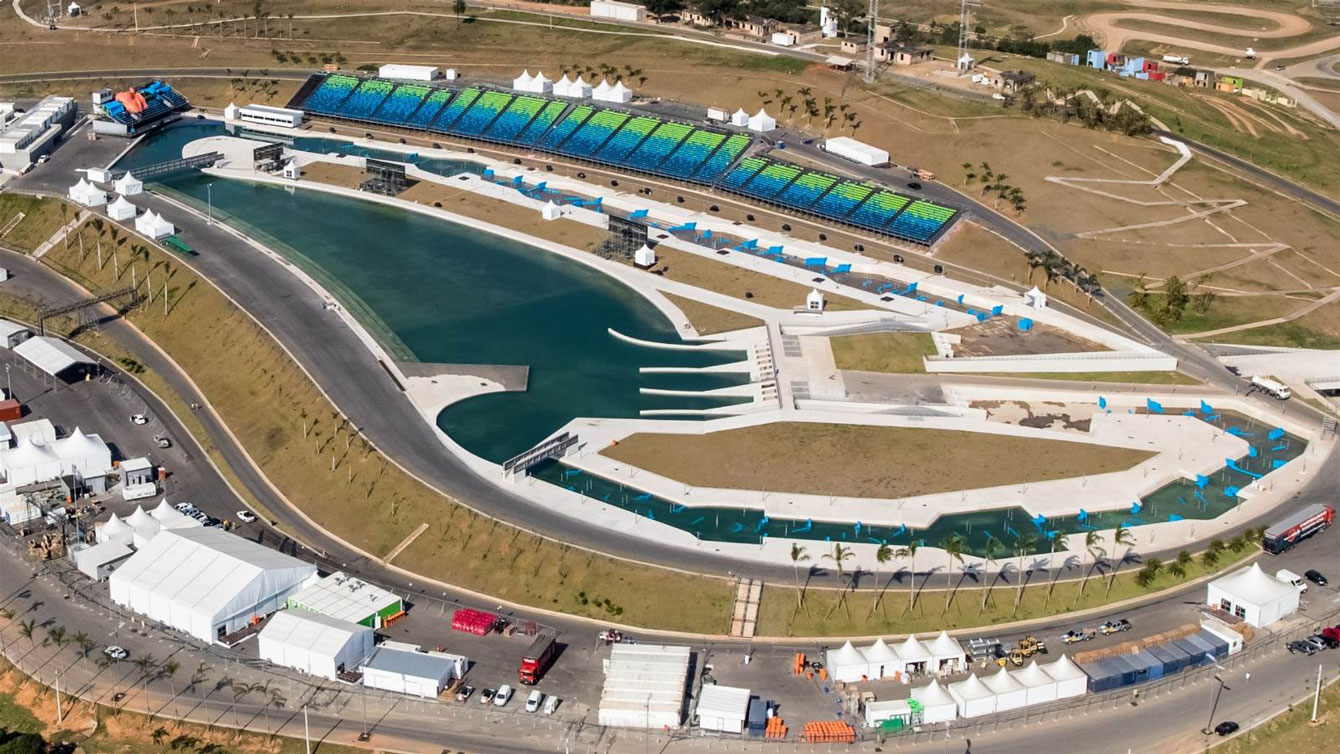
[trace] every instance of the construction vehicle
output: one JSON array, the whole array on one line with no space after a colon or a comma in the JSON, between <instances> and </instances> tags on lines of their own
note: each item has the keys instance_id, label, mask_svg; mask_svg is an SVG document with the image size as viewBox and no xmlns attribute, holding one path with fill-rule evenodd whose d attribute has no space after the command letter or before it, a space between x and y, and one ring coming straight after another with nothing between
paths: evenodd
<instances>
[{"instance_id":1,"label":"construction vehicle","mask_svg":"<svg viewBox=\"0 0 1340 754\"><path fill-rule=\"evenodd\" d=\"M929 170L918 168L913 169L913 174L919 179L925 181L933 181L935 178L935 174Z\"/></svg>"},{"instance_id":2,"label":"construction vehicle","mask_svg":"<svg viewBox=\"0 0 1340 754\"><path fill-rule=\"evenodd\" d=\"M1021 654L1025 657L1030 657L1035 654L1046 653L1045 645L1035 637L1030 635L1021 640L1016 647Z\"/></svg>"}]
</instances>

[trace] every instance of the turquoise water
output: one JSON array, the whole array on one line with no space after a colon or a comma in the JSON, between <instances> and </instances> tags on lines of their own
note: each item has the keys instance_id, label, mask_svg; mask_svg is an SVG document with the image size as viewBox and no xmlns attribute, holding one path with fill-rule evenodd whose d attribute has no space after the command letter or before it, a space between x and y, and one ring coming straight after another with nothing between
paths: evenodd
<instances>
[{"instance_id":1,"label":"turquoise water","mask_svg":"<svg viewBox=\"0 0 1340 754\"><path fill-rule=\"evenodd\" d=\"M424 362L523 365L531 367L528 391L477 396L447 408L437 419L440 427L470 452L498 463L523 451L576 416L635 417L644 408L706 408L736 401L721 399L690 399L639 395L639 386L702 390L740 383L739 378L638 374L641 366L704 366L743 358L743 354L690 353L633 346L608 335L607 327L637 338L677 343L678 339L668 321L643 297L595 270L524 244L391 207L324 194L186 174L165 180L164 187L202 207L209 192L214 212L294 260L319 279L390 348ZM131 168L179 156L185 142L223 132L217 124L188 124L150 137L118 166ZM451 164L437 163L447 173L459 172ZM310 146L321 152L328 146L320 140Z\"/></svg>"}]
</instances>

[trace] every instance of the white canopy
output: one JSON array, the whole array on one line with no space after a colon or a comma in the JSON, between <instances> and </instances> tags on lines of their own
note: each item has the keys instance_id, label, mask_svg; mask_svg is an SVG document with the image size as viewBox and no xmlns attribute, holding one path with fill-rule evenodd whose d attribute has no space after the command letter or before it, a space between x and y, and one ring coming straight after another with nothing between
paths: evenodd
<instances>
[{"instance_id":1,"label":"white canopy","mask_svg":"<svg viewBox=\"0 0 1340 754\"><path fill-rule=\"evenodd\" d=\"M943 667L947 665L952 669L963 668L966 664L966 654L959 642L948 635L947 631L942 631L934 640L929 643L928 648L937 666Z\"/></svg>"},{"instance_id":2,"label":"white canopy","mask_svg":"<svg viewBox=\"0 0 1340 754\"><path fill-rule=\"evenodd\" d=\"M56 376L77 364L93 364L91 360L82 355L79 351L63 341L49 336L35 336L14 347L13 351L49 375Z\"/></svg>"},{"instance_id":3,"label":"white canopy","mask_svg":"<svg viewBox=\"0 0 1340 754\"><path fill-rule=\"evenodd\" d=\"M1011 675L1027 689L1027 704L1032 705L1052 701L1057 698L1057 684L1055 680L1040 668L1035 660L1022 668L1011 672Z\"/></svg>"},{"instance_id":4,"label":"white canopy","mask_svg":"<svg viewBox=\"0 0 1340 754\"><path fill-rule=\"evenodd\" d=\"M1024 294L1025 305L1031 308L1041 309L1046 307L1047 303L1047 295L1036 286Z\"/></svg>"},{"instance_id":5,"label":"white canopy","mask_svg":"<svg viewBox=\"0 0 1340 754\"><path fill-rule=\"evenodd\" d=\"M704 730L726 732L739 734L743 732L751 694L751 689L708 684L704 684L701 690L696 710L700 728Z\"/></svg>"},{"instance_id":6,"label":"white canopy","mask_svg":"<svg viewBox=\"0 0 1340 754\"><path fill-rule=\"evenodd\" d=\"M598 709L598 723L603 726L638 728L653 730L679 727L682 722L682 713L690 656L689 647L640 644L615 644L605 665L606 675Z\"/></svg>"},{"instance_id":7,"label":"white canopy","mask_svg":"<svg viewBox=\"0 0 1340 754\"><path fill-rule=\"evenodd\" d=\"M0 452L0 463L4 468L6 481L11 485L18 486L58 478L61 474L61 465L59 457L49 448L28 438L18 440L16 447Z\"/></svg>"},{"instance_id":8,"label":"white canopy","mask_svg":"<svg viewBox=\"0 0 1340 754\"><path fill-rule=\"evenodd\" d=\"M138 212L137 208L122 195L117 197L118 198L107 206L107 214L111 219L119 221L128 220L134 218Z\"/></svg>"},{"instance_id":9,"label":"white canopy","mask_svg":"<svg viewBox=\"0 0 1340 754\"><path fill-rule=\"evenodd\" d=\"M747 122L747 126L750 130L761 133L765 133L770 132L776 129L776 120L772 117L768 115L764 109L760 108L759 112L749 118Z\"/></svg>"},{"instance_id":10,"label":"white canopy","mask_svg":"<svg viewBox=\"0 0 1340 754\"><path fill-rule=\"evenodd\" d=\"M933 659L931 651L913 635L909 635L897 649L897 653L905 669L911 671L915 665L926 664Z\"/></svg>"},{"instance_id":11,"label":"white canopy","mask_svg":"<svg viewBox=\"0 0 1340 754\"><path fill-rule=\"evenodd\" d=\"M961 681L949 684L948 691L955 700L958 706L958 716L967 718L990 714L996 712L996 694L974 674Z\"/></svg>"},{"instance_id":12,"label":"white canopy","mask_svg":"<svg viewBox=\"0 0 1340 754\"><path fill-rule=\"evenodd\" d=\"M110 471L112 461L110 449L97 435L84 434L78 426L69 436L56 442L52 448L62 463L63 470L67 473L76 473L82 477L98 476Z\"/></svg>"},{"instance_id":13,"label":"white canopy","mask_svg":"<svg viewBox=\"0 0 1340 754\"><path fill-rule=\"evenodd\" d=\"M141 193L143 189L142 182L135 178L131 172L127 172L114 183L114 187L117 192L124 196L135 195Z\"/></svg>"},{"instance_id":14,"label":"white canopy","mask_svg":"<svg viewBox=\"0 0 1340 754\"><path fill-rule=\"evenodd\" d=\"M555 94L559 94L563 96L575 98L585 98L592 97L593 93L593 86L583 78L579 76L568 86L566 93L559 93L555 87Z\"/></svg>"},{"instance_id":15,"label":"white canopy","mask_svg":"<svg viewBox=\"0 0 1340 754\"><path fill-rule=\"evenodd\" d=\"M839 648L835 650L828 650L825 660L830 675L835 681L848 682L854 682L869 677L869 664L862 652L854 647L851 642L847 641Z\"/></svg>"},{"instance_id":16,"label":"white canopy","mask_svg":"<svg viewBox=\"0 0 1340 754\"><path fill-rule=\"evenodd\" d=\"M982 683L996 694L996 711L1001 712L1025 706L1028 702L1027 695L1027 688L1007 671L1002 668L1000 671L984 679Z\"/></svg>"},{"instance_id":17,"label":"white canopy","mask_svg":"<svg viewBox=\"0 0 1340 754\"><path fill-rule=\"evenodd\" d=\"M738 108L730 117L730 123L735 126L739 126L743 127L748 125L750 115L741 108Z\"/></svg>"},{"instance_id":18,"label":"white canopy","mask_svg":"<svg viewBox=\"0 0 1340 754\"><path fill-rule=\"evenodd\" d=\"M608 83L606 79L602 78L599 83L593 90L593 98L599 100L604 100L607 96L612 87Z\"/></svg>"},{"instance_id":19,"label":"white canopy","mask_svg":"<svg viewBox=\"0 0 1340 754\"><path fill-rule=\"evenodd\" d=\"M1295 587L1266 574L1257 563L1210 582L1207 587L1207 604L1231 613L1240 612L1243 620L1253 626L1264 627L1297 610L1299 606L1299 593Z\"/></svg>"},{"instance_id":20,"label":"white canopy","mask_svg":"<svg viewBox=\"0 0 1340 754\"><path fill-rule=\"evenodd\" d=\"M526 69L522 74L514 79L512 88L518 91L531 91L534 84L534 79Z\"/></svg>"},{"instance_id":21,"label":"white canopy","mask_svg":"<svg viewBox=\"0 0 1340 754\"><path fill-rule=\"evenodd\" d=\"M100 206L107 202L106 193L82 177L77 183L69 188L68 195L71 200L85 206Z\"/></svg>"},{"instance_id":22,"label":"white canopy","mask_svg":"<svg viewBox=\"0 0 1340 754\"><path fill-rule=\"evenodd\" d=\"M172 235L176 231L171 222L151 210L148 210L136 218L135 225L136 232L155 240Z\"/></svg>"},{"instance_id":23,"label":"white canopy","mask_svg":"<svg viewBox=\"0 0 1340 754\"><path fill-rule=\"evenodd\" d=\"M896 672L902 672L903 665L897 653L883 641L880 637L874 644L860 651L867 661L868 669L868 677L873 678L881 678L891 676Z\"/></svg>"},{"instance_id":24,"label":"white canopy","mask_svg":"<svg viewBox=\"0 0 1340 754\"><path fill-rule=\"evenodd\" d=\"M1057 698L1066 698L1084 695L1087 690L1088 676L1064 654L1058 660L1041 668L1057 683Z\"/></svg>"},{"instance_id":25,"label":"white canopy","mask_svg":"<svg viewBox=\"0 0 1340 754\"><path fill-rule=\"evenodd\" d=\"M602 80L601 85L597 87L592 94L593 99L616 103L625 103L631 101L633 92L619 79L612 87Z\"/></svg>"},{"instance_id":26,"label":"white canopy","mask_svg":"<svg viewBox=\"0 0 1340 754\"><path fill-rule=\"evenodd\" d=\"M573 83L569 74L564 73L561 79L554 82L552 89L552 93L557 96L570 96L569 91Z\"/></svg>"},{"instance_id":27,"label":"white canopy","mask_svg":"<svg viewBox=\"0 0 1340 754\"><path fill-rule=\"evenodd\" d=\"M157 524L157 520L148 513L144 511L142 507L137 505L134 511L126 518L125 522L132 527L137 527Z\"/></svg>"},{"instance_id":28,"label":"white canopy","mask_svg":"<svg viewBox=\"0 0 1340 754\"><path fill-rule=\"evenodd\" d=\"M954 720L957 714L957 702L938 682L933 680L928 686L911 689L911 698L915 699L923 705L923 722L927 724Z\"/></svg>"},{"instance_id":29,"label":"white canopy","mask_svg":"<svg viewBox=\"0 0 1340 754\"><path fill-rule=\"evenodd\" d=\"M96 526L98 543L115 542L124 545L130 545L133 540L133 529L113 513L109 520Z\"/></svg>"}]
</instances>

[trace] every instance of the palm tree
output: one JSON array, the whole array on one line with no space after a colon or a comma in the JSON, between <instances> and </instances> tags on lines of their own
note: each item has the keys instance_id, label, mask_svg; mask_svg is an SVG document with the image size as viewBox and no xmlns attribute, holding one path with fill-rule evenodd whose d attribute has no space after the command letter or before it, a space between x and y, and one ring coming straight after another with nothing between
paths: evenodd
<instances>
[{"instance_id":1,"label":"palm tree","mask_svg":"<svg viewBox=\"0 0 1340 754\"><path fill-rule=\"evenodd\" d=\"M854 557L854 553L851 549L839 544L835 543L834 548L832 553L826 554L822 558L834 561L836 567L838 572L840 582L845 579L844 561ZM837 604L844 604L847 589L845 585L840 593L838 602L829 610L829 616L836 608Z\"/></svg>"},{"instance_id":2,"label":"palm tree","mask_svg":"<svg viewBox=\"0 0 1340 754\"><path fill-rule=\"evenodd\" d=\"M878 585L879 579L879 566L887 563L894 557L893 549L885 543L881 543L876 552L876 559L875 580ZM877 608L883 596L884 588L880 588L871 606L870 615L872 615Z\"/></svg>"},{"instance_id":3,"label":"palm tree","mask_svg":"<svg viewBox=\"0 0 1340 754\"><path fill-rule=\"evenodd\" d=\"M988 534L986 542L984 546L984 557L986 564L986 571L989 572L994 561L996 553L1003 547L1003 543L998 539L992 535ZM989 598L991 590L995 582L993 578L983 591L982 600L979 609L979 614L983 613ZM997 576L1000 571L997 568ZM984 578L987 574L988 573L984 573Z\"/></svg>"},{"instance_id":4,"label":"palm tree","mask_svg":"<svg viewBox=\"0 0 1340 754\"><path fill-rule=\"evenodd\" d=\"M237 709L239 703L253 691L253 686L244 682L232 681L230 685L234 697L232 707L235 713L235 723L234 728L240 730L240 722Z\"/></svg>"},{"instance_id":5,"label":"palm tree","mask_svg":"<svg viewBox=\"0 0 1340 754\"><path fill-rule=\"evenodd\" d=\"M1081 559L1082 579L1073 604L1077 604L1079 598L1083 591L1092 570L1092 565L1096 565L1098 558L1097 553L1104 552L1101 547L1101 538L1098 532L1092 530L1086 533L1085 540L1085 552L1093 558L1093 564L1086 570Z\"/></svg>"},{"instance_id":6,"label":"palm tree","mask_svg":"<svg viewBox=\"0 0 1340 754\"><path fill-rule=\"evenodd\" d=\"M1048 564L1052 572L1051 577L1046 595L1044 599L1044 609L1053 593L1060 570L1054 561L1055 555L1058 551L1064 552L1069 549L1067 535L1062 531L1057 531L1051 532L1051 557Z\"/></svg>"},{"instance_id":7,"label":"palm tree","mask_svg":"<svg viewBox=\"0 0 1340 754\"><path fill-rule=\"evenodd\" d=\"M946 600L944 612L948 610L956 590L953 585L952 580L953 565L956 560L962 563L962 556L965 549L965 542L962 535L956 533L941 541L939 546L945 551L948 561L946 591Z\"/></svg>"},{"instance_id":8,"label":"palm tree","mask_svg":"<svg viewBox=\"0 0 1340 754\"><path fill-rule=\"evenodd\" d=\"M35 646L34 632L36 627L36 622L30 619L26 621L20 621L18 625L19 627L19 632L22 637L29 640L31 645Z\"/></svg>"},{"instance_id":9,"label":"palm tree","mask_svg":"<svg viewBox=\"0 0 1340 754\"><path fill-rule=\"evenodd\" d=\"M141 674L141 680L143 684L145 704L145 713L146 717L151 716L149 705L148 691L147 687L152 675L149 671L156 666L156 659L151 655L145 655L134 660L133 663L137 668Z\"/></svg>"},{"instance_id":10,"label":"palm tree","mask_svg":"<svg viewBox=\"0 0 1340 754\"><path fill-rule=\"evenodd\" d=\"M72 640L77 646L86 671L87 658L95 645L90 636L86 632L80 631L71 636Z\"/></svg>"},{"instance_id":11,"label":"palm tree","mask_svg":"<svg viewBox=\"0 0 1340 754\"><path fill-rule=\"evenodd\" d=\"M173 706L173 716L176 717L176 706L175 675L180 668L179 663L173 659L169 659L163 663L159 670L159 674L168 680L171 692L171 699Z\"/></svg>"},{"instance_id":12,"label":"palm tree","mask_svg":"<svg viewBox=\"0 0 1340 754\"><path fill-rule=\"evenodd\" d=\"M800 584L798 576L798 568L799 562L810 560L805 547L793 542L791 550L791 558L793 562L793 569L796 583L798 599L798 609L803 607L804 591Z\"/></svg>"},{"instance_id":13,"label":"palm tree","mask_svg":"<svg viewBox=\"0 0 1340 754\"><path fill-rule=\"evenodd\" d=\"M49 629L47 633L47 641L56 646L58 654L71 640L67 634L67 630L63 626L57 625Z\"/></svg>"},{"instance_id":14,"label":"palm tree","mask_svg":"<svg viewBox=\"0 0 1340 754\"><path fill-rule=\"evenodd\" d=\"M916 600L915 578L916 574L915 565L915 555L921 543L917 540L913 540L905 547L899 548L895 553L896 558L909 558L909 594L908 611L914 608Z\"/></svg>"},{"instance_id":15,"label":"palm tree","mask_svg":"<svg viewBox=\"0 0 1340 754\"><path fill-rule=\"evenodd\" d=\"M1113 542L1114 552L1118 547L1125 546L1126 550L1121 559L1114 563L1108 582L1106 595L1109 595L1120 567L1129 555L1134 543L1134 539L1130 529L1124 526L1124 524L1118 524L1117 528L1113 532Z\"/></svg>"},{"instance_id":16,"label":"palm tree","mask_svg":"<svg viewBox=\"0 0 1340 754\"><path fill-rule=\"evenodd\" d=\"M1181 566L1184 572L1186 568L1190 566L1193 561L1193 556L1186 550L1180 550L1176 557L1175 564Z\"/></svg>"},{"instance_id":17,"label":"palm tree","mask_svg":"<svg viewBox=\"0 0 1340 754\"><path fill-rule=\"evenodd\" d=\"M1037 535L1028 531L1017 538L1015 544L1015 553L1018 558L1017 573L1016 597L1013 610L1017 613L1021 601L1026 580L1022 565L1023 557L1036 551Z\"/></svg>"}]
</instances>

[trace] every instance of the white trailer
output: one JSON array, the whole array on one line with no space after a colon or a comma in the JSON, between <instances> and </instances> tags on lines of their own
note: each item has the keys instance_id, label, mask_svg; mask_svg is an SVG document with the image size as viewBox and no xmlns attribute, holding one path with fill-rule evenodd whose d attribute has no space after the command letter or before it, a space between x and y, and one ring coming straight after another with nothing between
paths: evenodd
<instances>
[{"instance_id":1,"label":"white trailer","mask_svg":"<svg viewBox=\"0 0 1340 754\"><path fill-rule=\"evenodd\" d=\"M592 17L606 18L623 21L642 22L646 21L646 8L641 5L613 0L593 0L590 4L590 13Z\"/></svg>"},{"instance_id":2,"label":"white trailer","mask_svg":"<svg viewBox=\"0 0 1340 754\"><path fill-rule=\"evenodd\" d=\"M1291 389L1283 383L1269 376L1258 375L1250 377L1250 382L1256 388L1280 400L1288 400L1291 396Z\"/></svg>"},{"instance_id":3,"label":"white trailer","mask_svg":"<svg viewBox=\"0 0 1340 754\"><path fill-rule=\"evenodd\" d=\"M386 64L379 67L378 75L383 78L416 81L433 81L441 76L438 68L431 66L400 64Z\"/></svg>"},{"instance_id":4,"label":"white trailer","mask_svg":"<svg viewBox=\"0 0 1340 754\"><path fill-rule=\"evenodd\" d=\"M885 165L890 162L890 156L887 151L856 140L849 137L833 137L825 140L823 147L825 151L866 166L876 166Z\"/></svg>"}]
</instances>

